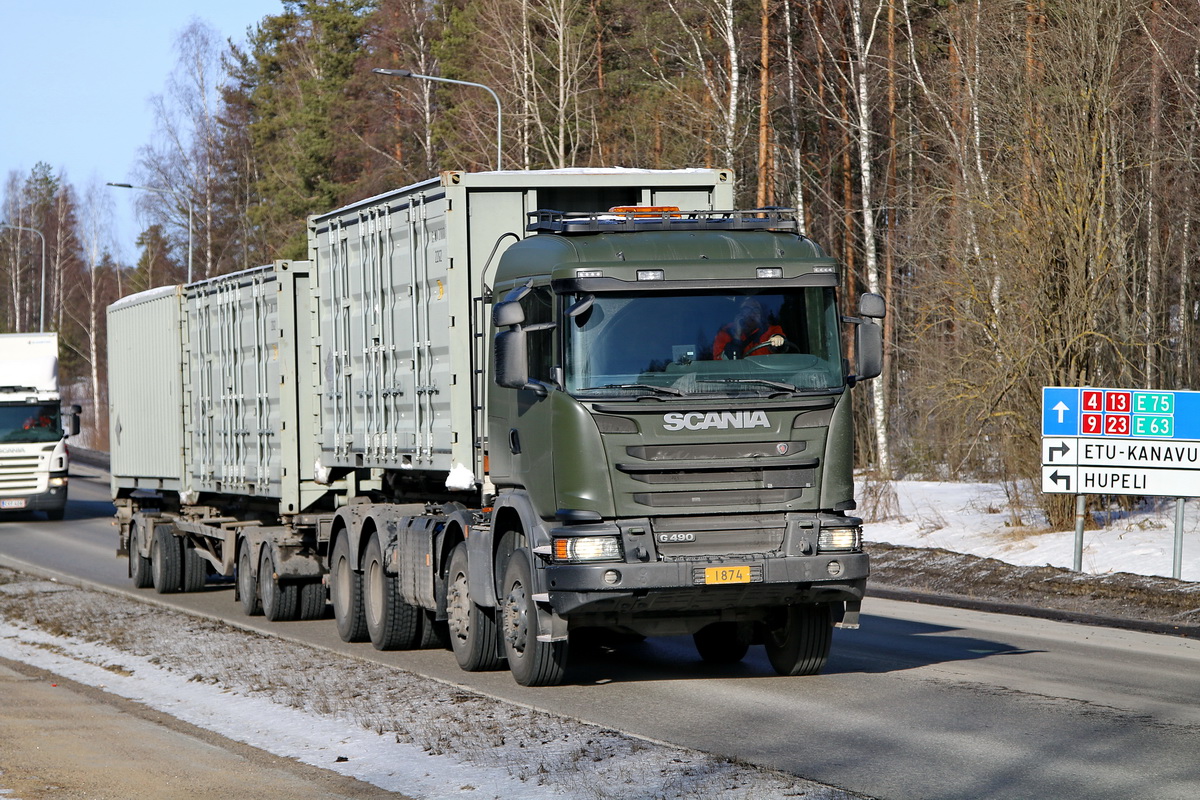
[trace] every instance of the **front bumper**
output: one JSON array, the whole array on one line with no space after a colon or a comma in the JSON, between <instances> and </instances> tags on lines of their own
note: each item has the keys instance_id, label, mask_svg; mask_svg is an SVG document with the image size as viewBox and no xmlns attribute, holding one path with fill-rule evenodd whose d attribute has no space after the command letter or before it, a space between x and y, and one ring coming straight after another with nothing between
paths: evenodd
<instances>
[{"instance_id":1,"label":"front bumper","mask_svg":"<svg viewBox=\"0 0 1200 800\"><path fill-rule=\"evenodd\" d=\"M62 486L52 486L43 492L0 495L0 512L9 511L35 511L44 510L57 511L65 508L67 500L67 486L64 482Z\"/></svg>"},{"instance_id":2,"label":"front bumper","mask_svg":"<svg viewBox=\"0 0 1200 800\"><path fill-rule=\"evenodd\" d=\"M543 567L550 609L563 618L578 614L660 615L665 614L731 611L815 602L861 602L870 568L867 554L846 552L804 556L672 560L643 563L548 564ZM705 584L705 568L751 566L752 582L729 584Z\"/></svg>"}]
</instances>

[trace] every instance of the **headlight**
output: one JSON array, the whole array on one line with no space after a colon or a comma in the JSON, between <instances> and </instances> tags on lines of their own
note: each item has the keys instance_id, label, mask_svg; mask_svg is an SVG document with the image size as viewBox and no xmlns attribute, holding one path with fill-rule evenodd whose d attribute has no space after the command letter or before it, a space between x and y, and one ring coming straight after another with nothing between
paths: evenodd
<instances>
[{"instance_id":1,"label":"headlight","mask_svg":"<svg viewBox=\"0 0 1200 800\"><path fill-rule=\"evenodd\" d=\"M623 554L620 537L612 536L596 536L592 537L580 537L558 538L553 540L554 557L556 561L569 563L607 561L623 561Z\"/></svg>"},{"instance_id":2,"label":"headlight","mask_svg":"<svg viewBox=\"0 0 1200 800\"><path fill-rule=\"evenodd\" d=\"M860 528L822 528L818 537L818 551L822 552L841 551L856 551L861 549L861 537L862 533Z\"/></svg>"},{"instance_id":3,"label":"headlight","mask_svg":"<svg viewBox=\"0 0 1200 800\"><path fill-rule=\"evenodd\" d=\"M55 487L59 487L67 485L68 481L68 477L51 477L48 482L49 486Z\"/></svg>"}]
</instances>

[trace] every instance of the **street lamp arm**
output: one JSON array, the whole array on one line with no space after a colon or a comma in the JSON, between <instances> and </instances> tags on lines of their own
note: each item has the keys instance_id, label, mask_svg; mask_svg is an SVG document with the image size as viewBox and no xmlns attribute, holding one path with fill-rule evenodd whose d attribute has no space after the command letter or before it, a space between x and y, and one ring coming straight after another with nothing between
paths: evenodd
<instances>
[{"instance_id":1,"label":"street lamp arm","mask_svg":"<svg viewBox=\"0 0 1200 800\"><path fill-rule=\"evenodd\" d=\"M193 205L191 197L172 190L146 186L132 185L127 183L107 182L106 185L111 187L141 190L163 195L170 195L186 203L188 208L188 255L187 282L191 284L193 277Z\"/></svg>"},{"instance_id":2,"label":"street lamp arm","mask_svg":"<svg viewBox=\"0 0 1200 800\"><path fill-rule=\"evenodd\" d=\"M489 93L495 101L497 114L496 171L502 170L502 107L497 93L490 87L480 83L415 73L410 70L402 69L392 69L374 68L373 73L394 77L410 78L461 85L483 89Z\"/></svg>"}]
</instances>

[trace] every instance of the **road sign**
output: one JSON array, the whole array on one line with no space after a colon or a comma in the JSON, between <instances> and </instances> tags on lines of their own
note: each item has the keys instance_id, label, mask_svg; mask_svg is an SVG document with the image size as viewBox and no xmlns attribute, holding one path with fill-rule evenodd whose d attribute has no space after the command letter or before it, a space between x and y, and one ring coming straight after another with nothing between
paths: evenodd
<instances>
[{"instance_id":1,"label":"road sign","mask_svg":"<svg viewBox=\"0 0 1200 800\"><path fill-rule=\"evenodd\" d=\"M1120 389L1081 387L1043 387L1042 426L1044 436L1084 436L1200 440L1200 392Z\"/></svg>"},{"instance_id":2,"label":"road sign","mask_svg":"<svg viewBox=\"0 0 1200 800\"><path fill-rule=\"evenodd\" d=\"M1052 466L1104 466L1200 470L1200 442L1172 440L1070 437L1042 437L1042 464Z\"/></svg>"},{"instance_id":3,"label":"road sign","mask_svg":"<svg viewBox=\"0 0 1200 800\"><path fill-rule=\"evenodd\" d=\"M1043 493L1131 495L1159 497L1200 497L1200 470L1117 467L1042 465L1042 489Z\"/></svg>"},{"instance_id":4,"label":"road sign","mask_svg":"<svg viewBox=\"0 0 1200 800\"><path fill-rule=\"evenodd\" d=\"M1042 490L1047 493L1088 494L1122 494L1152 496L1200 497L1200 392L1143 390L1079 387L1044 387L1042 409Z\"/></svg>"}]
</instances>

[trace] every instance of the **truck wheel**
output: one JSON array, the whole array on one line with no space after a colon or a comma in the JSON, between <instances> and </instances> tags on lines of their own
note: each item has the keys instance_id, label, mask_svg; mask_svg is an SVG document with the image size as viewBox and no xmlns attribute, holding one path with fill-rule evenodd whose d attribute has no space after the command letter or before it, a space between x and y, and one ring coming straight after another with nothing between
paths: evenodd
<instances>
[{"instance_id":1,"label":"truck wheel","mask_svg":"<svg viewBox=\"0 0 1200 800\"><path fill-rule=\"evenodd\" d=\"M253 575L251 551L251 547L244 543L239 556L236 577L239 598L244 612L247 616L257 616L262 614L263 610L258 593L258 583Z\"/></svg>"},{"instance_id":2,"label":"truck wheel","mask_svg":"<svg viewBox=\"0 0 1200 800\"><path fill-rule=\"evenodd\" d=\"M436 612L426 609L421 610L418 640L416 645L417 649L450 649L447 622L439 622L436 618Z\"/></svg>"},{"instance_id":3,"label":"truck wheel","mask_svg":"<svg viewBox=\"0 0 1200 800\"><path fill-rule=\"evenodd\" d=\"M537 613L534 597L534 586L527 551L522 549L513 552L506 569L501 604L501 633L509 666L515 680L523 686L547 686L560 684L564 678L568 652L568 641L544 642L537 639Z\"/></svg>"},{"instance_id":4,"label":"truck wheel","mask_svg":"<svg viewBox=\"0 0 1200 800\"><path fill-rule=\"evenodd\" d=\"M271 621L294 621L298 615L299 594L298 584L293 583L281 583L274 577L277 571L273 562L271 547L264 547L259 568L258 583L264 617Z\"/></svg>"},{"instance_id":5,"label":"truck wheel","mask_svg":"<svg viewBox=\"0 0 1200 800\"><path fill-rule=\"evenodd\" d=\"M152 581L155 591L161 594L178 592L182 588L183 578L182 555L182 540L172 534L170 525L154 525L154 533L151 550L151 563Z\"/></svg>"},{"instance_id":6,"label":"truck wheel","mask_svg":"<svg viewBox=\"0 0 1200 800\"><path fill-rule=\"evenodd\" d=\"M195 592L200 591L204 588L208 574L208 563L194 548L184 543L183 548L183 562L182 591L187 592Z\"/></svg>"},{"instance_id":7,"label":"truck wheel","mask_svg":"<svg viewBox=\"0 0 1200 800\"><path fill-rule=\"evenodd\" d=\"M716 664L732 664L740 662L748 652L751 636L750 626L744 623L730 622L719 622L710 624L693 634L694 643L699 654L705 662Z\"/></svg>"},{"instance_id":8,"label":"truck wheel","mask_svg":"<svg viewBox=\"0 0 1200 800\"><path fill-rule=\"evenodd\" d=\"M831 647L833 618L830 603L811 604L782 608L775 620L775 624L767 628L764 643L769 661L779 674L790 676L818 674L826 665Z\"/></svg>"},{"instance_id":9,"label":"truck wheel","mask_svg":"<svg viewBox=\"0 0 1200 800\"><path fill-rule=\"evenodd\" d=\"M144 589L153 586L153 578L151 568L151 558L140 556L140 546L146 537L146 519L140 516L135 516L132 521L128 548L129 552L129 573L136 588Z\"/></svg>"},{"instance_id":10,"label":"truck wheel","mask_svg":"<svg viewBox=\"0 0 1200 800\"><path fill-rule=\"evenodd\" d=\"M346 642L359 642L367 640L368 635L363 607L362 575L356 570L356 564L350 559L348 540L348 536L339 536L332 552L329 577L330 585L330 600L333 606L335 619L340 638Z\"/></svg>"},{"instance_id":11,"label":"truck wheel","mask_svg":"<svg viewBox=\"0 0 1200 800\"><path fill-rule=\"evenodd\" d=\"M373 646L378 650L411 649L415 646L419 631L420 609L403 601L400 596L397 579L387 574L378 535L373 534L366 550L363 574L363 597L367 628Z\"/></svg>"},{"instance_id":12,"label":"truck wheel","mask_svg":"<svg viewBox=\"0 0 1200 800\"><path fill-rule=\"evenodd\" d=\"M451 553L447 584L447 610L450 644L460 668L469 672L495 670L502 664L498 652L497 629L493 615L473 602L469 590L466 542L457 545Z\"/></svg>"},{"instance_id":13,"label":"truck wheel","mask_svg":"<svg viewBox=\"0 0 1200 800\"><path fill-rule=\"evenodd\" d=\"M327 601L324 583L318 580L304 583L299 585L298 619L306 621L324 618Z\"/></svg>"}]
</instances>

